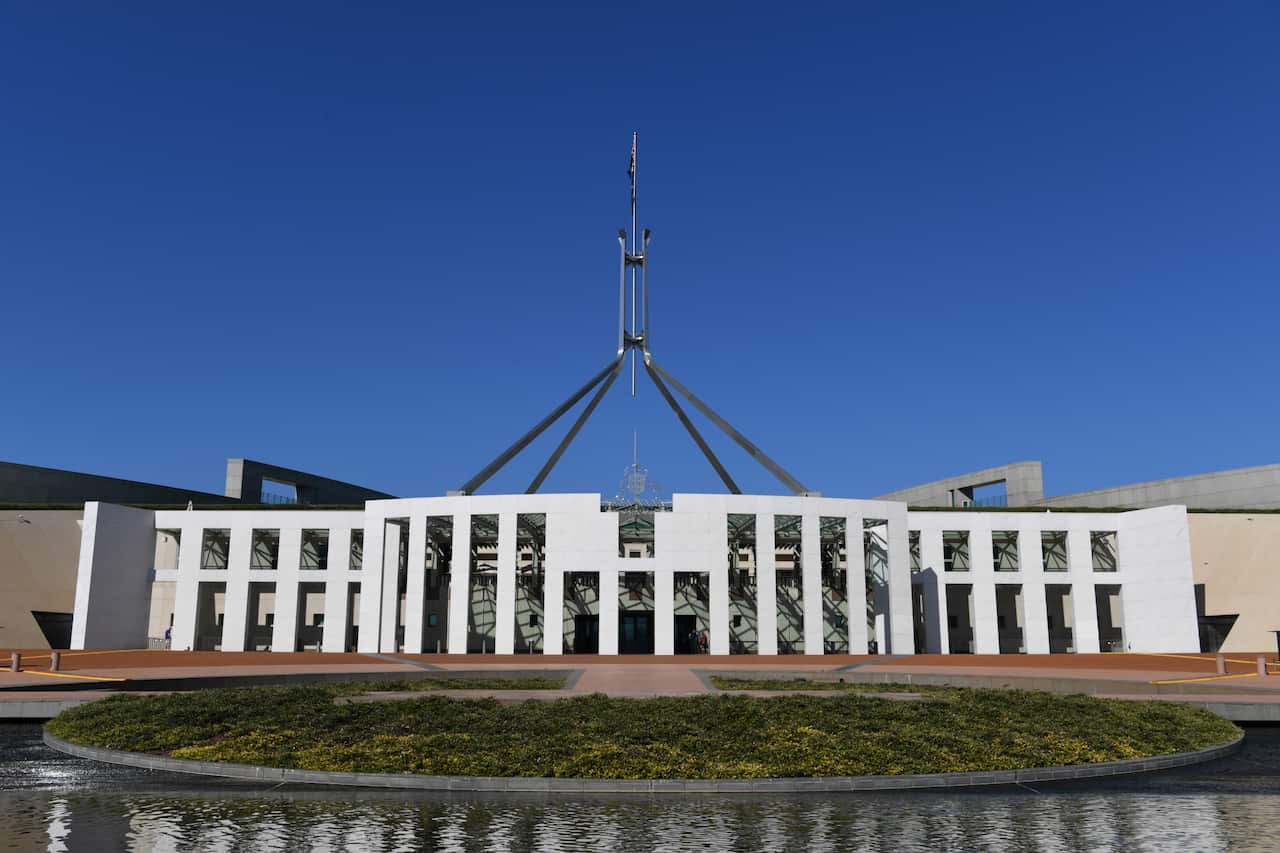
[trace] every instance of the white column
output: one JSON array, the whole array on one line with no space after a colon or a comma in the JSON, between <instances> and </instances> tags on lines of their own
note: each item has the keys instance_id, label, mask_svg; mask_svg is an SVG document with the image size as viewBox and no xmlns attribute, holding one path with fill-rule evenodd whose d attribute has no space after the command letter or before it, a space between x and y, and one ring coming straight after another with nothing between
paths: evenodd
<instances>
[{"instance_id":1,"label":"white column","mask_svg":"<svg viewBox=\"0 0 1280 853\"><path fill-rule=\"evenodd\" d=\"M601 569L599 573L599 655L618 655L618 645L619 573L617 569Z\"/></svg>"},{"instance_id":2,"label":"white column","mask_svg":"<svg viewBox=\"0 0 1280 853\"><path fill-rule=\"evenodd\" d=\"M801 520L801 560L802 606L804 615L803 634L806 655L822 655L824 651L823 608L821 581L821 557L819 523L818 516L805 514Z\"/></svg>"},{"instance_id":3,"label":"white column","mask_svg":"<svg viewBox=\"0 0 1280 853\"><path fill-rule=\"evenodd\" d=\"M425 516L419 513L409 517L405 604L404 613L404 635L403 646L405 654L417 654L422 653L425 584L426 522Z\"/></svg>"},{"instance_id":4,"label":"white column","mask_svg":"<svg viewBox=\"0 0 1280 853\"><path fill-rule=\"evenodd\" d=\"M495 629L495 654L509 655L514 653L517 546L517 516L515 512L499 513L498 526L496 624Z\"/></svg>"},{"instance_id":5,"label":"white column","mask_svg":"<svg viewBox=\"0 0 1280 853\"><path fill-rule=\"evenodd\" d=\"M999 654L999 640L992 536L989 529L974 526L969 530L969 543L971 562L970 574L973 586L972 600L975 654Z\"/></svg>"},{"instance_id":6,"label":"white column","mask_svg":"<svg viewBox=\"0 0 1280 853\"><path fill-rule=\"evenodd\" d=\"M350 527L343 526L330 529L328 570L325 574L325 588L324 621L321 648L326 653L345 652L345 629L347 620L348 584L350 572Z\"/></svg>"},{"instance_id":7,"label":"white column","mask_svg":"<svg viewBox=\"0 0 1280 853\"><path fill-rule=\"evenodd\" d=\"M181 527L181 542L179 548L178 579L175 590L174 617L170 645L173 650L195 649L197 612L200 577L200 563L202 544L202 525L190 525ZM82 553L81 561L86 557Z\"/></svg>"},{"instance_id":8,"label":"white column","mask_svg":"<svg viewBox=\"0 0 1280 853\"><path fill-rule=\"evenodd\" d=\"M727 564L723 564L709 572L709 614L710 628L709 653L715 655L729 655L729 606L730 602Z\"/></svg>"},{"instance_id":9,"label":"white column","mask_svg":"<svg viewBox=\"0 0 1280 853\"><path fill-rule=\"evenodd\" d=\"M561 655L563 650L564 590L564 573L557 568L546 566L544 570L544 603L542 624L543 630L543 655Z\"/></svg>"},{"instance_id":10,"label":"white column","mask_svg":"<svg viewBox=\"0 0 1280 853\"><path fill-rule=\"evenodd\" d=\"M772 514L761 513L756 515L756 559L758 655L777 655L777 622L775 538L774 519Z\"/></svg>"},{"instance_id":11,"label":"white column","mask_svg":"<svg viewBox=\"0 0 1280 853\"><path fill-rule=\"evenodd\" d=\"M889 642L887 648L881 646L881 653L914 654L914 633L912 613L909 546L908 537L907 512L904 504L898 511L889 513L886 519L888 527L887 534L889 594Z\"/></svg>"},{"instance_id":12,"label":"white column","mask_svg":"<svg viewBox=\"0 0 1280 853\"><path fill-rule=\"evenodd\" d=\"M1022 580L1022 598L1024 614L1024 638L1028 654L1048 654L1050 650L1045 586L1047 578L1043 570L1043 559L1041 545L1041 531L1039 527L1020 527L1018 531L1018 545L1020 573Z\"/></svg>"},{"instance_id":13,"label":"white column","mask_svg":"<svg viewBox=\"0 0 1280 853\"><path fill-rule=\"evenodd\" d=\"M1074 617L1073 641L1076 653L1099 653L1100 643L1097 620L1090 536L1088 529L1070 529L1068 533L1068 561Z\"/></svg>"},{"instance_id":14,"label":"white column","mask_svg":"<svg viewBox=\"0 0 1280 853\"><path fill-rule=\"evenodd\" d=\"M382 556L381 573L382 583L379 602L380 612L379 650L385 653L395 654L400 651L396 638L399 616L399 596L398 581L400 541L403 534L400 525L385 519L382 524ZM366 554L366 564L370 557Z\"/></svg>"},{"instance_id":15,"label":"white column","mask_svg":"<svg viewBox=\"0 0 1280 853\"><path fill-rule=\"evenodd\" d=\"M655 571L654 576L654 605L655 609L654 626L654 650L656 655L674 655L674 573L669 571Z\"/></svg>"},{"instance_id":16,"label":"white column","mask_svg":"<svg viewBox=\"0 0 1280 853\"><path fill-rule=\"evenodd\" d=\"M846 517L846 559L847 571L846 586L847 592L845 606L850 653L858 656L868 654L868 637L866 607L867 598L863 525L862 516Z\"/></svg>"},{"instance_id":17,"label":"white column","mask_svg":"<svg viewBox=\"0 0 1280 853\"><path fill-rule=\"evenodd\" d=\"M360 612L360 629L357 645L359 652L368 654L380 651L382 615L383 581L385 571L384 548L385 522L383 518L366 516L364 532L362 566L359 578L361 585Z\"/></svg>"},{"instance_id":18,"label":"white column","mask_svg":"<svg viewBox=\"0 0 1280 853\"><path fill-rule=\"evenodd\" d=\"M922 570L932 572L935 579L934 590L936 597L932 604L937 622L939 653L950 654L950 640L946 590L946 575L944 561L942 530L936 527L923 527L920 531L920 541Z\"/></svg>"},{"instance_id":19,"label":"white column","mask_svg":"<svg viewBox=\"0 0 1280 853\"><path fill-rule=\"evenodd\" d=\"M299 570L301 555L301 528L281 528L278 568L276 573L275 616L272 634L272 652L293 652L297 647L297 621L300 577Z\"/></svg>"},{"instance_id":20,"label":"white column","mask_svg":"<svg viewBox=\"0 0 1280 853\"><path fill-rule=\"evenodd\" d=\"M249 568L252 549L252 527L242 525L231 528L229 547L222 644L222 651L244 651L245 641L249 591Z\"/></svg>"},{"instance_id":21,"label":"white column","mask_svg":"<svg viewBox=\"0 0 1280 853\"><path fill-rule=\"evenodd\" d=\"M453 549L449 595L448 641L447 653L452 654L466 654L470 628L470 599L471 521L469 513L455 513L453 517Z\"/></svg>"}]
</instances>

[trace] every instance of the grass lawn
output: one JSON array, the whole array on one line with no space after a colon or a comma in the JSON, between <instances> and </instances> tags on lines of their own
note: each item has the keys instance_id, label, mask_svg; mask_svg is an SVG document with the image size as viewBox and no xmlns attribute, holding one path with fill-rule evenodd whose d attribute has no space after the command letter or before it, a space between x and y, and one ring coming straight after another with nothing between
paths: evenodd
<instances>
[{"instance_id":1,"label":"grass lawn","mask_svg":"<svg viewBox=\"0 0 1280 853\"><path fill-rule=\"evenodd\" d=\"M1227 742L1239 733L1234 725L1202 710L1172 702L1130 702L1025 691L934 689L927 701L897 701L844 692L826 696L756 697L724 695L621 700L598 695L504 705L489 699L457 700L429 693L406 700L351 704L334 702L337 696L422 685L413 681L403 685L342 684L239 688L157 696L120 695L64 712L47 725L52 734L74 743L198 759L320 770L436 774L602 778L746 778L951 772L1077 764L1190 750Z\"/></svg>"}]
</instances>

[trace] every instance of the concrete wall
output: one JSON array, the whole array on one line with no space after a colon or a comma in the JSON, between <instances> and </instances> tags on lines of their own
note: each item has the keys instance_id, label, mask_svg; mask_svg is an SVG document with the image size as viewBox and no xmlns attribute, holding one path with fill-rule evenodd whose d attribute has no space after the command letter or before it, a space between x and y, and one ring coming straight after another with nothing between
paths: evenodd
<instances>
[{"instance_id":1,"label":"concrete wall","mask_svg":"<svg viewBox=\"0 0 1280 853\"><path fill-rule=\"evenodd\" d=\"M927 610L941 620L941 651L948 652L947 587L972 585L971 609L974 653L996 653L1000 650L995 585L1020 584L1026 633L1024 646L1030 654L1050 652L1045 586L1071 585L1072 648L1077 652L1100 652L1094 585L1120 585L1125 619L1124 632L1127 650L1150 652L1197 652L1199 648L1186 514L1182 506L1124 513L1088 513L910 512L908 519L911 529L920 531L922 571L937 581L927 586L936 599ZM1094 571L1090 538L1091 531L1117 531L1120 553L1116 572ZM992 531L1017 531L1019 571L995 571L992 545ZM1046 571L1041 548L1041 532L1066 531L1068 547L1066 571ZM947 571L944 564L944 531L968 532L969 570Z\"/></svg>"},{"instance_id":2,"label":"concrete wall","mask_svg":"<svg viewBox=\"0 0 1280 853\"><path fill-rule=\"evenodd\" d=\"M1222 648L1223 652L1274 652L1277 646L1273 629L1280 629L1280 514L1261 514L1192 512L1188 514L1194 583L1205 585L1205 610L1208 615L1235 614L1239 615Z\"/></svg>"},{"instance_id":3,"label":"concrete wall","mask_svg":"<svg viewBox=\"0 0 1280 853\"><path fill-rule=\"evenodd\" d=\"M227 497L249 503L258 503L262 501L263 480L267 479L294 485L297 491L298 503L318 505L339 505L360 504L366 501L395 497L386 493L296 470L245 459L229 459L227 463L225 492Z\"/></svg>"},{"instance_id":4,"label":"concrete wall","mask_svg":"<svg viewBox=\"0 0 1280 853\"><path fill-rule=\"evenodd\" d=\"M1049 497L1044 497L1041 462L1020 462L990 468L881 495L880 500L901 501L917 507L953 507L965 505L965 499L977 486L1006 481L1008 507L1134 508L1180 505L1193 509L1280 509L1280 464L1259 466L1138 483Z\"/></svg>"},{"instance_id":5,"label":"concrete wall","mask_svg":"<svg viewBox=\"0 0 1280 853\"><path fill-rule=\"evenodd\" d=\"M1173 478L1057 496L1038 501L1036 505L1066 507L1149 507L1180 504L1192 509L1280 509L1280 464L1276 464Z\"/></svg>"},{"instance_id":6,"label":"concrete wall","mask_svg":"<svg viewBox=\"0 0 1280 853\"><path fill-rule=\"evenodd\" d=\"M199 504L218 504L234 502L233 498L205 492L82 473L0 461L0 503L27 504L82 504L87 500L129 504L185 504L189 501Z\"/></svg>"},{"instance_id":7,"label":"concrete wall","mask_svg":"<svg viewBox=\"0 0 1280 853\"><path fill-rule=\"evenodd\" d=\"M152 596L152 565L155 555L155 512L151 511L89 501L85 506L75 596L75 609L71 645L73 649L105 648L146 649Z\"/></svg>"},{"instance_id":8,"label":"concrete wall","mask_svg":"<svg viewBox=\"0 0 1280 853\"><path fill-rule=\"evenodd\" d=\"M177 571L154 571L155 581L176 581L172 643L174 649L196 648L196 615L200 584L226 583L225 614L221 649L239 651L244 649L251 582L276 584L272 650L292 651L296 644L300 583L325 583L325 622L322 641L324 651L344 651L349 584L382 574L381 544L375 561L369 554L367 530L363 571L350 571L350 532L365 525L365 513L358 511L256 510L155 511L154 528L182 531ZM252 533L254 529L280 530L280 549L277 569L250 569ZM230 530L229 564L223 569L200 568L204 529ZM321 529L329 530L327 567L321 571L301 568L302 530ZM377 600L368 593L378 587L366 585L361 598ZM377 617L360 623L377 625ZM155 554L153 537L149 559Z\"/></svg>"},{"instance_id":9,"label":"concrete wall","mask_svg":"<svg viewBox=\"0 0 1280 853\"><path fill-rule=\"evenodd\" d=\"M48 648L49 645L32 614L32 610L71 614L74 610L77 570L80 550L82 510L23 510L0 510L0 648Z\"/></svg>"},{"instance_id":10,"label":"concrete wall","mask_svg":"<svg viewBox=\"0 0 1280 853\"><path fill-rule=\"evenodd\" d=\"M498 495L370 501L364 511L294 510L162 510L150 517L144 558L136 509L95 508L95 523L82 551L81 581L87 591L109 578L131 591L136 580L175 584L173 648L195 648L201 590L224 590L225 622L209 644L229 651L243 647L251 583L275 584L275 619L271 648L282 652L296 647L298 598L302 583L326 584L323 649L340 651L345 632L347 592L352 581L362 584L359 649L367 652L396 650L398 620L404 625L404 645L409 651L422 634L423 592L422 575L426 516L450 516L453 520L453 559L449 592L446 649L451 653L466 652L472 599L468 555L472 514L498 515L499 531L494 645L499 653L510 653L515 645L515 517L521 512L546 514L545 600L559 606L568 572L596 574L606 605L599 610L600 654L617 654L619 577L626 570L653 573L655 652L672 653L676 605L672 579L677 571L709 574L707 618L711 653L728 654L729 600L725 550L727 513L753 513L759 518L761 652L776 652L777 612L774 590L773 515L800 515L806 558L802 564L799 597L807 614L803 629L806 654L824 653L818 529L821 516L845 518L848 533L848 647L855 653L866 651L868 634L874 630L882 651L912 651L906 508L903 504L787 496L675 495L672 510L655 517L655 555L639 558L618 556L618 514L601 512L599 495ZM864 518L887 520L888 588L880 591L872 628L864 611L862 535ZM146 606L136 615L131 607L101 613L97 600L87 593L77 597L78 636L84 644L99 644L98 619L114 618L145 636L151 595L147 587ZM329 564L322 570L299 570L301 533L310 527L329 530ZM278 569L250 569L253 529L279 530L280 553ZM177 568L154 570L155 529L181 531ZM216 568L201 567L206 529L229 532L228 560ZM550 611L543 620L545 653L562 652L562 620ZM364 560L358 572L347 564L351 529L364 528ZM407 536L409 572L403 609L397 593L401 536Z\"/></svg>"},{"instance_id":11,"label":"concrete wall","mask_svg":"<svg viewBox=\"0 0 1280 853\"><path fill-rule=\"evenodd\" d=\"M422 565L423 518L430 515L451 515L460 529L455 538L454 582L440 607L451 615L441 626L445 648L464 649L473 603L465 560L471 513L499 515L499 571L492 647L504 652L522 641L515 629L514 532L516 512L547 513L547 547L541 646L553 655L563 648L559 613L566 571L594 572L606 589L615 589L622 571L655 572L655 648L670 647L675 607L668 594L672 572L708 572L711 652L728 653L729 592L724 571L727 513L757 515L757 597L753 615L762 654L776 653L778 621L772 517L781 514L802 516L805 554L797 595L806 612L803 636L806 653L821 653L826 634L816 528L822 515L848 520L847 566L863 566L862 522L872 517L889 519L890 586L870 626L860 608L866 597L861 571L850 572L846 599L848 646L856 654L877 638L881 648L909 653L914 647L910 584L928 576L929 619L944 620L947 584L971 584L975 651L995 651L1000 639L990 623L997 611L995 584L1019 584L1027 651L1044 651L1045 585L1071 584L1076 650L1098 648L1093 586L1120 585L1126 645L1134 651L1195 651L1193 583L1205 584L1207 614L1240 614L1223 650L1252 651L1273 648L1272 628L1279 628L1280 514L1185 513L1179 506L1124 513L950 512L907 511L903 504L806 497L677 495L673 512L656 514L654 557L631 559L617 556L617 515L600 512L596 495L513 495L372 501L365 511L277 510L133 510L94 503L93 525L83 531L76 511L0 511L0 646L44 647L46 643L29 611L77 612L77 643L139 647L160 636L170 610L174 613L174 649L194 644L195 603L200 583L226 583L226 649L242 646L249 582L277 582L280 600L272 647L287 651L294 636L299 582L326 583L323 647L333 652L344 649L351 583L362 583L360 647L365 651L391 650L398 604L389 600L399 561L383 558L383 522L404 518L411 565ZM249 570L250 541L255 527L282 531L278 570ZM329 567L324 572L300 569L301 530L330 529ZM226 569L200 569L202 530L207 527L231 530L231 556ZM1118 531L1119 572L1095 572L1090 562L1090 530ZM1039 556L1041 530L1066 530L1069 547L1067 572L1045 572ZM943 530L969 531L969 573L946 572L941 564ZM1019 531L1020 571L994 571L992 531ZM422 588L410 575L404 614L408 636L422 636ZM921 531L921 572L905 582L907 529ZM616 651L617 609L605 607L601 615L601 653ZM347 566L351 529L365 531L365 561L360 571ZM945 624L926 624L927 648L947 648ZM180 530L183 541L174 560L173 543L157 545L156 530ZM158 601L152 579L168 586Z\"/></svg>"},{"instance_id":12,"label":"concrete wall","mask_svg":"<svg viewBox=\"0 0 1280 853\"><path fill-rule=\"evenodd\" d=\"M905 489L879 496L877 500L904 502L912 506L927 507L951 507L968 505L964 502L965 493L971 495L974 487L1005 481L1007 493L1007 506L1014 507L1031 506L1043 498L1043 484L1041 463L1037 461L1026 461L990 468Z\"/></svg>"}]
</instances>

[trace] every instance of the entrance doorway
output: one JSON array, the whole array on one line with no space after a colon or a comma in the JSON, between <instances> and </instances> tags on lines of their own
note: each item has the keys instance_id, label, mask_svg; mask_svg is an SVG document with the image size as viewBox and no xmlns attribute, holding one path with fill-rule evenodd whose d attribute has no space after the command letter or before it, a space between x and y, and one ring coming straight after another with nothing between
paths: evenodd
<instances>
[{"instance_id":1,"label":"entrance doorway","mask_svg":"<svg viewBox=\"0 0 1280 853\"><path fill-rule=\"evenodd\" d=\"M675 615L674 620L674 629L675 633L673 647L676 654L694 654L699 652L699 636L697 630L697 615L691 614L687 615Z\"/></svg>"},{"instance_id":2,"label":"entrance doorway","mask_svg":"<svg viewBox=\"0 0 1280 853\"><path fill-rule=\"evenodd\" d=\"M573 654L598 654L599 648L599 615L574 615L574 627Z\"/></svg>"},{"instance_id":3,"label":"entrance doorway","mask_svg":"<svg viewBox=\"0 0 1280 853\"><path fill-rule=\"evenodd\" d=\"M620 654L652 654L654 650L653 626L654 616L652 611L619 612L619 636L618 649Z\"/></svg>"}]
</instances>

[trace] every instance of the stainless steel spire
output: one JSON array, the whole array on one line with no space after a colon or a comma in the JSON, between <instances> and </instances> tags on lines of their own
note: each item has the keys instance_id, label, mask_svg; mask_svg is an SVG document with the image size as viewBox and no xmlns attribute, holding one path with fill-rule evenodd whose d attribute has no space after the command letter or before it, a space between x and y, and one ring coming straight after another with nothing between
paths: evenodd
<instances>
[{"instance_id":1,"label":"stainless steel spire","mask_svg":"<svg viewBox=\"0 0 1280 853\"><path fill-rule=\"evenodd\" d=\"M563 403L460 488L460 494L473 494L483 483L594 389L595 393L525 492L536 492L617 378L629 351L631 355L631 396L636 394L636 361L641 360L649 377L731 493L740 494L740 489L672 394L669 386L675 390L791 490L797 494L810 494L805 487L657 363L650 352L649 305L647 290L648 249L651 233L648 228L638 232L636 188L638 133L633 133L628 173L630 181L630 232L625 228L618 231L620 254L618 337L616 358Z\"/></svg>"}]
</instances>

